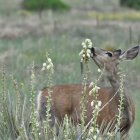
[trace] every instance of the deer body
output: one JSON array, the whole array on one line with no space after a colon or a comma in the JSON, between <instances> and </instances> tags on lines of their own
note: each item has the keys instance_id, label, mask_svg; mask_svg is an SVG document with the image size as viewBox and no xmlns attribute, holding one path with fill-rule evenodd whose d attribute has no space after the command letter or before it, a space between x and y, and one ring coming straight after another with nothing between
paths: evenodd
<instances>
[{"instance_id":1,"label":"deer body","mask_svg":"<svg viewBox=\"0 0 140 140\"><path fill-rule=\"evenodd\" d=\"M53 87L52 100L53 105L52 106L53 115L61 122L66 114L71 118L74 123L79 123L81 122L81 118L80 102L83 95L82 94L83 86L81 85L59 85L61 86L57 86ZM117 98L115 98L111 101L115 104L111 106L107 105L100 113L99 118L101 118L103 117L105 119L109 121L113 118L115 117L117 109L116 103L118 102L118 100L114 101ZM113 95L114 92L112 88L100 88L98 92L98 101L99 99L102 103L102 105L106 104ZM89 95L88 93L91 89L90 88L87 90L87 98L86 96L87 101L86 106L86 114L87 118L86 119L86 123L87 123L91 120L92 116L92 110L91 103L93 100L93 99L92 95ZM48 96L48 92L45 88L42 92L42 97L41 95L40 99L41 103L39 108L38 106L38 110L41 114L44 111L44 116L39 116L42 118L40 119L45 119L45 112L47 111L41 109L44 109L46 105L46 97ZM107 116L107 119L104 117L102 116ZM100 119L99 119L98 123L99 122L101 123ZM104 93L104 94L101 93L105 92ZM110 108L107 107L112 107ZM117 102L115 103L113 102Z\"/></svg>"},{"instance_id":2,"label":"deer body","mask_svg":"<svg viewBox=\"0 0 140 140\"><path fill-rule=\"evenodd\" d=\"M117 66L118 64L118 59L124 59L124 57L128 59L132 59L136 57L138 53L139 49L139 45L138 47L133 48L122 54L121 52L117 50L113 52L109 52L101 49L95 48L91 48L92 56L91 56L95 62L101 69L105 68L105 70L107 73L107 78L111 84L111 87L105 87L98 90L97 96L97 100L101 101L102 103L101 110L99 113L97 120L97 123L100 127L104 121L107 124L111 122L110 130L114 130L114 129L116 122L116 115L118 115L118 107L120 98L120 94L118 91L119 86L120 82L119 79ZM52 104L50 114L51 112L51 118L52 120L51 125L53 126L55 123L55 119L57 119L61 123L65 116L66 115L71 118L71 119L75 125L76 124L81 123L81 107L80 109L81 104L80 103L83 95L82 93L83 89L83 85L76 85L73 84L69 85L63 85L55 86L51 89L53 90L51 97L52 95ZM120 127L120 132L127 134L134 121L135 117L135 108L134 104L132 100L125 91L123 92L124 96L124 101L123 106L124 108L122 112ZM38 96L37 101L37 109L39 117L41 120L45 120L46 114L46 97L48 96L48 92L47 88L42 90ZM87 85L86 102L85 123L88 124L92 118L92 112L94 108L91 107L91 103L93 100L93 96L88 94L91 89ZM107 54L110 53L112 54ZM118 92L117 94L115 93Z\"/></svg>"}]
</instances>

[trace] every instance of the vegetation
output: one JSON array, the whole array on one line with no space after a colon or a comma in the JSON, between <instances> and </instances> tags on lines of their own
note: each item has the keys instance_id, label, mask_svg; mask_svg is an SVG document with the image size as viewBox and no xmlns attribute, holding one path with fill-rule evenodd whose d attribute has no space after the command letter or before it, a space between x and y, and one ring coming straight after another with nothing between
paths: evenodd
<instances>
[{"instance_id":1,"label":"vegetation","mask_svg":"<svg viewBox=\"0 0 140 140\"><path fill-rule=\"evenodd\" d=\"M36 0L24 0L22 3L23 8L31 11L43 11L45 9L60 10L65 10L69 8L69 6L65 4L60 0L38 0L40 1Z\"/></svg>"},{"instance_id":2,"label":"vegetation","mask_svg":"<svg viewBox=\"0 0 140 140\"><path fill-rule=\"evenodd\" d=\"M86 38L90 38L95 42L95 46L98 46L102 48L107 48L109 47L126 49L136 45L140 40L139 35L140 31L139 24L140 18L130 18L133 17L137 17L140 12L130 11L127 9L124 10L116 5L117 1L109 0L100 2L95 0L93 5L93 0L86 0L86 6L85 4L85 0L63 0L69 5L74 8L71 12L57 13L53 13L53 16L49 15L48 11L44 11L42 19L38 19L35 13L22 16L21 11L16 10L19 4L17 0L7 0L5 1L0 1L0 69L1 73L0 78L0 104L3 104L5 113L4 112L5 120L2 117L2 107L0 111L1 116L0 117L0 137L4 140L15 138L19 133L24 140L31 134L28 130L33 130L30 124L31 124L31 104L30 100L32 91L37 95L38 90L42 89L43 87L47 86L48 78L46 74L41 72L42 64L46 59L44 52L48 51L53 61L55 71L53 80L55 84L83 83L80 81L82 81L79 64L80 60L77 54L81 51L81 41ZM139 129L140 131L140 112L139 108L140 104L139 99L139 92L140 88L139 84L140 80L139 71L140 67L139 62L139 58L135 59L128 68L128 62L121 66L126 74L126 86L129 80L129 85L128 90L134 101L136 108L136 118L133 129L131 129L130 138L132 140L138 140L140 136ZM66 116L64 125L60 126L61 130L60 134L65 133L65 138L76 138L76 134L79 134L81 131L79 127L72 126ZM89 67L91 71L89 79L91 81L97 78L98 73L97 68L91 61ZM34 60L34 67L33 72L35 73L33 90L31 90L31 71L33 67L32 63ZM99 21L99 25L95 25L97 16L101 14L104 20ZM130 44L130 37L129 32L130 27L132 27L132 39ZM116 15L111 13L111 17L105 14L113 11ZM126 17L122 14L126 12L131 15ZM101 84L107 84L105 80L101 80ZM63 139L62 135L59 135L59 139ZM67 133L66 129L73 133ZM93 9L97 13L94 15ZM41 129L37 127L35 131ZM40 133L35 137L40 137ZM3 63L5 65L3 71ZM23 112L21 113L15 113L17 112ZM31 139L32 135L30 135Z\"/></svg>"},{"instance_id":3,"label":"vegetation","mask_svg":"<svg viewBox=\"0 0 140 140\"><path fill-rule=\"evenodd\" d=\"M129 12L128 11L126 12L122 12L112 13L114 12L110 13L112 12L103 13L99 13L94 11L95 12L91 12L90 11L89 16L93 18L98 18L98 20L105 21L110 20L114 21L112 20L119 21L125 21L123 20L129 21L130 20L135 21L140 20L140 12L133 11Z\"/></svg>"},{"instance_id":4,"label":"vegetation","mask_svg":"<svg viewBox=\"0 0 140 140\"><path fill-rule=\"evenodd\" d=\"M120 4L121 6L125 6L131 8L133 8L137 10L140 10L140 0L120 0Z\"/></svg>"},{"instance_id":5,"label":"vegetation","mask_svg":"<svg viewBox=\"0 0 140 140\"><path fill-rule=\"evenodd\" d=\"M93 116L92 120L94 120L91 124L86 126L84 121L85 117L85 100L84 96L86 92L87 93L86 89L88 78L88 71L85 72L85 76L83 80L83 97L81 101L82 117L82 124L80 125L74 126L70 119L66 114L62 124L58 124L59 133L57 133L56 128L52 128L49 124L51 120L50 121L51 113L50 115L51 99L51 93L53 92L52 87L52 78L54 71L54 67L51 59L47 56L46 62L43 65L42 70L47 71L48 83L48 93L49 95L47 99L46 121L42 123L37 119L37 113L35 109L35 87L34 83L35 79L34 67L34 63L32 64L30 81L30 85L28 90L30 93L28 96L23 94L24 90L24 86L17 83L17 82L12 75L10 80L13 85L12 89L16 90L12 94L8 92L7 83L7 75L5 72L5 67L3 66L1 77L1 98L0 103L1 107L0 114L0 127L1 125L0 134L0 139L9 139L13 140L18 138L20 140L25 140L32 139L30 140L49 139L74 139L72 140L81 139L93 139L95 140L99 138L115 139L119 139L119 135L121 135L117 132L111 133L106 130L104 134L99 133L101 129L102 132L102 128L98 128L97 121L98 114L100 110L101 105L101 101L96 100L98 90L97 85L91 85L91 90L90 92L94 98L93 102L95 102L90 105L96 109L93 112ZM83 45L83 49L82 53L86 55L81 55L81 59L83 60L86 65L87 69L88 70L88 63L90 58L88 49L90 44L86 46L86 51ZM117 117L118 125L121 118L121 112L122 104L117 108L120 110ZM101 80L102 72L97 81ZM90 40L86 40L85 44ZM89 131L87 131L87 126L89 129ZM121 99L120 102L121 104Z\"/></svg>"}]
</instances>

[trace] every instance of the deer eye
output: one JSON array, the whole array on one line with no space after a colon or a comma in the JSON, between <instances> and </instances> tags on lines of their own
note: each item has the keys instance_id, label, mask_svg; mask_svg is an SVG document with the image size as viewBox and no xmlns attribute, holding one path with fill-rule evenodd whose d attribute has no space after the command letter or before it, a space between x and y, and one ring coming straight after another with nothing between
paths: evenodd
<instances>
[{"instance_id":1,"label":"deer eye","mask_svg":"<svg viewBox=\"0 0 140 140\"><path fill-rule=\"evenodd\" d=\"M106 54L110 57L112 57L112 53L110 52L106 52Z\"/></svg>"}]
</instances>

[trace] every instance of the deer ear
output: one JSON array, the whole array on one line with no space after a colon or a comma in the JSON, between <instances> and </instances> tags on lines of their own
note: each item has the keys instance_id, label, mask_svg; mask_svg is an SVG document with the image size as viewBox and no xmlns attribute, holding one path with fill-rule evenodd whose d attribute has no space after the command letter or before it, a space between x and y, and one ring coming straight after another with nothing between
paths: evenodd
<instances>
[{"instance_id":1,"label":"deer ear","mask_svg":"<svg viewBox=\"0 0 140 140\"><path fill-rule=\"evenodd\" d=\"M120 57L120 59L132 60L133 59L138 55L140 48L140 46L136 46L132 48L123 53L122 54Z\"/></svg>"},{"instance_id":2,"label":"deer ear","mask_svg":"<svg viewBox=\"0 0 140 140\"><path fill-rule=\"evenodd\" d=\"M113 54L118 58L119 58L122 52L122 50L120 49L116 49L118 50L113 51Z\"/></svg>"}]
</instances>

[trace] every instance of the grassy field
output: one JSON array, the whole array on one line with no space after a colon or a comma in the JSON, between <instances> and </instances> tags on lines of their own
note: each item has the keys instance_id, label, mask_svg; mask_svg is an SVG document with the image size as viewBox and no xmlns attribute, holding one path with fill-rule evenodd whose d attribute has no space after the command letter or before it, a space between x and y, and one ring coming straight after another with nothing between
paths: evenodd
<instances>
[{"instance_id":1,"label":"grassy field","mask_svg":"<svg viewBox=\"0 0 140 140\"><path fill-rule=\"evenodd\" d=\"M81 43L85 38L89 38L93 41L93 45L98 47L105 48L120 48L124 49L124 50L139 44L140 42L140 12L124 8L119 7L118 1L108 0L105 2L102 0L70 0L63 0L71 6L71 10L66 12L58 13L60 12L44 11L41 18L37 13L31 13L20 9L19 0L5 0L7 1L2 0L0 3L0 60L1 68L4 62L6 68L6 72L8 76L12 74L17 79L18 83L23 83L27 87L29 86L30 78L29 79L31 66L34 60L35 65L36 81L36 91L46 86L47 77L46 79L41 71L42 64L45 60L45 56L46 50L50 55L54 63L55 69L54 84L75 83L82 83L82 77L80 73L80 62L79 53L81 49ZM124 62L121 66L126 74L126 86L131 95L134 100L136 107L136 118L135 123L131 132L130 139L134 140L138 140L140 137L140 121L140 113L139 108L140 104L139 100L140 96L139 94L140 88L139 81L140 83L140 57L139 57L131 62ZM93 79L96 78L97 68L94 63L90 62L91 76ZM12 84L8 81L8 91L14 92L12 88Z\"/></svg>"}]
</instances>

